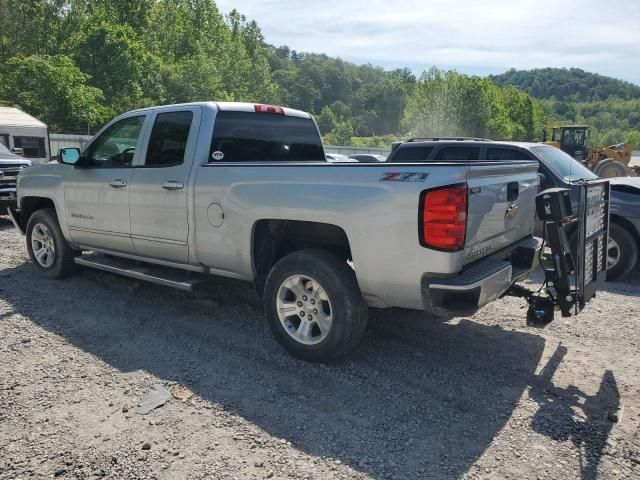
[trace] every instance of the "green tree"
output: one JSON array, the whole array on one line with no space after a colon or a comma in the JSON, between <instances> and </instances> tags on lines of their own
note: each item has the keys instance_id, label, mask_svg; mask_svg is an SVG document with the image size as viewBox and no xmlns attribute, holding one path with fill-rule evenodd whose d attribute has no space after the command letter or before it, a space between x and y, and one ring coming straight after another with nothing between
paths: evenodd
<instances>
[{"instance_id":1,"label":"green tree","mask_svg":"<svg viewBox=\"0 0 640 480\"><path fill-rule=\"evenodd\" d=\"M545 122L544 111L541 106L527 94L511 87L499 88L486 78L466 76L453 71L444 72L434 68L424 73L408 97L403 119L403 127L413 136L463 136L486 137L498 139L533 140L540 135Z\"/></svg>"},{"instance_id":2,"label":"green tree","mask_svg":"<svg viewBox=\"0 0 640 480\"><path fill-rule=\"evenodd\" d=\"M158 60L149 53L131 26L127 24L118 24L112 23L100 17L88 17L81 29L69 40L67 48L82 71L90 75L92 79L92 84L102 90L107 101L120 111L163 102L163 94L160 79L160 66Z\"/></svg>"},{"instance_id":3,"label":"green tree","mask_svg":"<svg viewBox=\"0 0 640 480\"><path fill-rule=\"evenodd\" d=\"M101 124L114 113L103 104L104 98L100 90L88 85L89 76L80 71L71 58L62 55L50 56L33 55L26 57L15 57L9 60L3 68L4 80L0 97L9 104L25 110L48 124L52 131L70 129L78 131Z\"/></svg>"},{"instance_id":4,"label":"green tree","mask_svg":"<svg viewBox=\"0 0 640 480\"><path fill-rule=\"evenodd\" d=\"M65 37L65 11L69 3L65 0L0 0L0 64L4 63L13 56L28 56L33 54L48 55L60 53L60 45Z\"/></svg>"},{"instance_id":5,"label":"green tree","mask_svg":"<svg viewBox=\"0 0 640 480\"><path fill-rule=\"evenodd\" d=\"M325 144L330 145L351 145L353 134L353 128L351 124L347 121L341 121L336 125L335 129L325 136Z\"/></svg>"},{"instance_id":6,"label":"green tree","mask_svg":"<svg viewBox=\"0 0 640 480\"><path fill-rule=\"evenodd\" d=\"M319 114L315 118L319 128L321 134L324 135L332 131L336 128L338 121L336 116L329 107L325 106Z\"/></svg>"},{"instance_id":7,"label":"green tree","mask_svg":"<svg viewBox=\"0 0 640 480\"><path fill-rule=\"evenodd\" d=\"M165 0L154 3L149 12L147 26L143 36L147 47L161 61L162 81L169 101L184 100L235 100L269 102L276 101L279 87L273 82L269 65L269 49L265 46L261 31L256 23L249 21L234 9L226 18L221 15L215 3L210 0ZM192 75L189 69L195 69Z\"/></svg>"}]
</instances>

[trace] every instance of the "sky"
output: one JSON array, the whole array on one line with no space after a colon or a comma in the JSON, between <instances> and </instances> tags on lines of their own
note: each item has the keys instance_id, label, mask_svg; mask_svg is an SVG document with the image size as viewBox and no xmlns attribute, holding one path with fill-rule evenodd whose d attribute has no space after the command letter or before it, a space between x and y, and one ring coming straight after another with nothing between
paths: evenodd
<instances>
[{"instance_id":1,"label":"sky","mask_svg":"<svg viewBox=\"0 0 640 480\"><path fill-rule=\"evenodd\" d=\"M216 0L223 14L235 8L248 18L257 21L268 43L278 46L285 45L299 52L323 53L357 63L371 63L385 68L408 67L418 74L433 65L443 68L452 68L464 73L482 75L504 72L510 68L525 69L548 67L576 67L640 84L640 0L492 0L422 0L325 0L316 2L300 0Z\"/></svg>"}]
</instances>

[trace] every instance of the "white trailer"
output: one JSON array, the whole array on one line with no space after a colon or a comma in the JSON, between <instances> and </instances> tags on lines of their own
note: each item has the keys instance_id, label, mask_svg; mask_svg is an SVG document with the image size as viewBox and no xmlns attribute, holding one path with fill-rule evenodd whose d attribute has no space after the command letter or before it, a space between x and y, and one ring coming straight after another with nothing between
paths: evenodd
<instances>
[{"instance_id":1,"label":"white trailer","mask_svg":"<svg viewBox=\"0 0 640 480\"><path fill-rule=\"evenodd\" d=\"M19 109L11 107L0 107L0 142L13 151L31 160L33 164L48 163L51 157L48 130L47 125Z\"/></svg>"}]
</instances>

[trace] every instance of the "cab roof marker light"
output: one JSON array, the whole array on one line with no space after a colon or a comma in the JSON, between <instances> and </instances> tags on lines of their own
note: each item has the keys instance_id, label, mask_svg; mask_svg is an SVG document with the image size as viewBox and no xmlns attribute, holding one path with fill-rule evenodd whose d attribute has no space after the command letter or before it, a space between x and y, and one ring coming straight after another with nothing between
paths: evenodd
<instances>
[{"instance_id":1,"label":"cab roof marker light","mask_svg":"<svg viewBox=\"0 0 640 480\"><path fill-rule=\"evenodd\" d=\"M283 107L275 106L271 105L255 104L254 106L256 114L257 113L271 113L281 115L285 115L285 112Z\"/></svg>"}]
</instances>

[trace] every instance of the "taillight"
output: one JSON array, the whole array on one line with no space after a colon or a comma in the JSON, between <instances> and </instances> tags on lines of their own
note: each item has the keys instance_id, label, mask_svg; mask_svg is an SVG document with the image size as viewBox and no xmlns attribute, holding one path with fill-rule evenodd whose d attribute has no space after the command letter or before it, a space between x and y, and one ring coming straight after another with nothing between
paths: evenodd
<instances>
[{"instance_id":1,"label":"taillight","mask_svg":"<svg viewBox=\"0 0 640 480\"><path fill-rule=\"evenodd\" d=\"M464 248L466 232L468 197L468 189L465 183L464 185L454 185L422 192L420 216L420 243L426 247L447 251L457 251Z\"/></svg>"},{"instance_id":2,"label":"taillight","mask_svg":"<svg viewBox=\"0 0 640 480\"><path fill-rule=\"evenodd\" d=\"M286 115L283 107L268 105L257 104L253 107L255 107L255 112L260 113L270 113L282 115Z\"/></svg>"}]
</instances>

